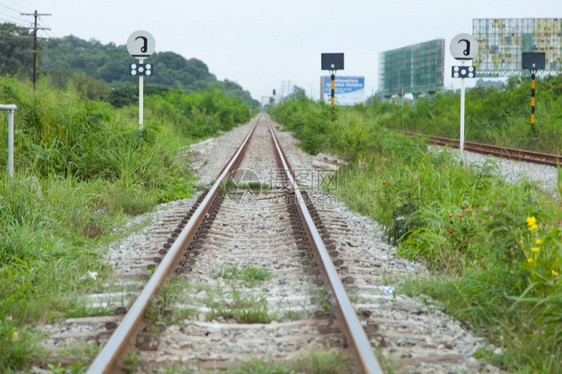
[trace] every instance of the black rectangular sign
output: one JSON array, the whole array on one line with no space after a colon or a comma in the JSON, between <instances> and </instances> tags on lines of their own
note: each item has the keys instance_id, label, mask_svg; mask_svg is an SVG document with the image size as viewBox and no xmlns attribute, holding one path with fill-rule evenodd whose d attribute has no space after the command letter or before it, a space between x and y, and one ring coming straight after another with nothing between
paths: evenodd
<instances>
[{"instance_id":1,"label":"black rectangular sign","mask_svg":"<svg viewBox=\"0 0 562 374\"><path fill-rule=\"evenodd\" d=\"M321 62L322 70L344 70L344 53L322 53L321 58Z\"/></svg>"},{"instance_id":2,"label":"black rectangular sign","mask_svg":"<svg viewBox=\"0 0 562 374\"><path fill-rule=\"evenodd\" d=\"M545 52L522 52L522 65L523 69L536 70L541 70L545 69Z\"/></svg>"}]
</instances>

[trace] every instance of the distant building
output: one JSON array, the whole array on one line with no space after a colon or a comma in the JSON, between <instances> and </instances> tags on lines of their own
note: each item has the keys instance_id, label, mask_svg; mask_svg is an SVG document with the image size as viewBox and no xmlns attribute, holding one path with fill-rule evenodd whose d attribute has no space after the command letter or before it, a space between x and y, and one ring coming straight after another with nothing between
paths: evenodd
<instances>
[{"instance_id":1,"label":"distant building","mask_svg":"<svg viewBox=\"0 0 562 374\"><path fill-rule=\"evenodd\" d=\"M477 69L477 77L504 77L523 74L522 63L522 52L545 52L546 69L537 73L542 74L549 74L560 72L562 68L562 18L549 18L541 19L525 18L523 19L473 19L472 32L478 43L479 47L478 55L474 59L473 64Z\"/></svg>"},{"instance_id":2,"label":"distant building","mask_svg":"<svg viewBox=\"0 0 562 374\"><path fill-rule=\"evenodd\" d=\"M376 94L377 97L391 98L392 96L397 95L402 98L406 94L410 93L416 96L420 94L432 94L444 88L444 63L445 39L437 39L430 41L383 52L379 56L379 75L378 88Z\"/></svg>"}]
</instances>

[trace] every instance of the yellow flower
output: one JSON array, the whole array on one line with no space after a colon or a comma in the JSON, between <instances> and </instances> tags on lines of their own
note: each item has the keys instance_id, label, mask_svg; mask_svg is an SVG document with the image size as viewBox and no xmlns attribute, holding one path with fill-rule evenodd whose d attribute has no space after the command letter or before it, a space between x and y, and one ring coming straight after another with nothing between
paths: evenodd
<instances>
[{"instance_id":1,"label":"yellow flower","mask_svg":"<svg viewBox=\"0 0 562 374\"><path fill-rule=\"evenodd\" d=\"M528 258L527 261L528 263L532 263L533 261L533 259L532 258Z\"/></svg>"},{"instance_id":2,"label":"yellow flower","mask_svg":"<svg viewBox=\"0 0 562 374\"><path fill-rule=\"evenodd\" d=\"M553 269L552 268L551 272L553 276L558 276L559 274Z\"/></svg>"},{"instance_id":3,"label":"yellow flower","mask_svg":"<svg viewBox=\"0 0 562 374\"><path fill-rule=\"evenodd\" d=\"M528 229L532 231L537 229L536 220L537 219L533 216L526 218L526 222L528 226Z\"/></svg>"},{"instance_id":4,"label":"yellow flower","mask_svg":"<svg viewBox=\"0 0 562 374\"><path fill-rule=\"evenodd\" d=\"M538 245L540 245L544 242L542 240L538 239L537 238L536 243Z\"/></svg>"},{"instance_id":5,"label":"yellow flower","mask_svg":"<svg viewBox=\"0 0 562 374\"><path fill-rule=\"evenodd\" d=\"M539 252L540 248L538 247L533 247L530 249L534 252Z\"/></svg>"}]
</instances>

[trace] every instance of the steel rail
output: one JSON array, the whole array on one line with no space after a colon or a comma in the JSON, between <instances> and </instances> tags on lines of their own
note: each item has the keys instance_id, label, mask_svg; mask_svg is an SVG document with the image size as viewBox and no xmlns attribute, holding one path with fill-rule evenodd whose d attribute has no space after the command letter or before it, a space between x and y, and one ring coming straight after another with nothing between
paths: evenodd
<instances>
[{"instance_id":1,"label":"steel rail","mask_svg":"<svg viewBox=\"0 0 562 374\"><path fill-rule=\"evenodd\" d=\"M504 156L515 160L554 166L558 164L562 164L562 156L531 151L487 144L465 141L465 150L487 155ZM428 138L432 143L440 145L450 145L455 147L459 147L459 141L457 140L434 136L429 136Z\"/></svg>"},{"instance_id":2,"label":"steel rail","mask_svg":"<svg viewBox=\"0 0 562 374\"><path fill-rule=\"evenodd\" d=\"M470 151L486 155L491 155L503 157L507 157L514 160L553 166L562 165L562 156L558 155L543 153L532 151L513 148L480 143L469 141L464 141L464 149ZM446 145L458 148L459 146L459 140L410 132L406 131L399 131L407 135L426 137L431 143L438 145Z\"/></svg>"},{"instance_id":3,"label":"steel rail","mask_svg":"<svg viewBox=\"0 0 562 374\"><path fill-rule=\"evenodd\" d=\"M282 163L286 176L295 194L298 209L317 255L331 288L332 288L340 313L340 318L343 323L344 332L349 340L352 344L359 358L364 373L375 374L383 373L381 368L374 354L369 340L360 322L334 266L318 230L307 208L303 197L291 172L278 141L272 128L270 120L266 116L269 128L279 158Z\"/></svg>"},{"instance_id":4,"label":"steel rail","mask_svg":"<svg viewBox=\"0 0 562 374\"><path fill-rule=\"evenodd\" d=\"M142 318L150 300L158 289L160 285L166 278L181 252L189 243L195 234L198 227L206 215L213 202L218 194L220 185L230 172L230 168L235 164L238 158L243 152L261 118L261 114L257 119L243 142L220 175L200 205L179 235L165 256L140 294L108 341L88 369L87 374L93 374L108 373L116 363L123 349L127 346Z\"/></svg>"}]
</instances>

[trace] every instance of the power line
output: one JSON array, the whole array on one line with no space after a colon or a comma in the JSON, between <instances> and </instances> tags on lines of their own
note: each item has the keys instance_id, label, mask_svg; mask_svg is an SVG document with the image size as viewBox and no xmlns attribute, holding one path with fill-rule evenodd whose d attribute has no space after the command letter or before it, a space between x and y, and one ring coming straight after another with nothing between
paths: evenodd
<instances>
[{"instance_id":1,"label":"power line","mask_svg":"<svg viewBox=\"0 0 562 374\"><path fill-rule=\"evenodd\" d=\"M0 3L0 7L2 7L17 13L20 13L20 11L13 8L4 4Z\"/></svg>"},{"instance_id":2,"label":"power line","mask_svg":"<svg viewBox=\"0 0 562 374\"><path fill-rule=\"evenodd\" d=\"M24 20L20 18L18 18L2 12L0 12L0 19L1 19L9 23L14 23L19 26L20 26L27 27L28 23Z\"/></svg>"},{"instance_id":3,"label":"power line","mask_svg":"<svg viewBox=\"0 0 562 374\"><path fill-rule=\"evenodd\" d=\"M37 30L51 30L48 28L44 28L38 27L37 22L39 16L51 16L51 14L43 13L38 13L36 9L33 13L20 13L21 15L28 16L34 16L34 22L33 31L34 40L33 47L33 89L35 92L36 80L36 69L37 49Z\"/></svg>"},{"instance_id":4,"label":"power line","mask_svg":"<svg viewBox=\"0 0 562 374\"><path fill-rule=\"evenodd\" d=\"M30 24L27 21L17 16L21 15L19 14L22 12L18 10L6 5L0 3L0 11L0 15L4 16L8 22L12 22L16 21L23 24Z\"/></svg>"}]
</instances>

